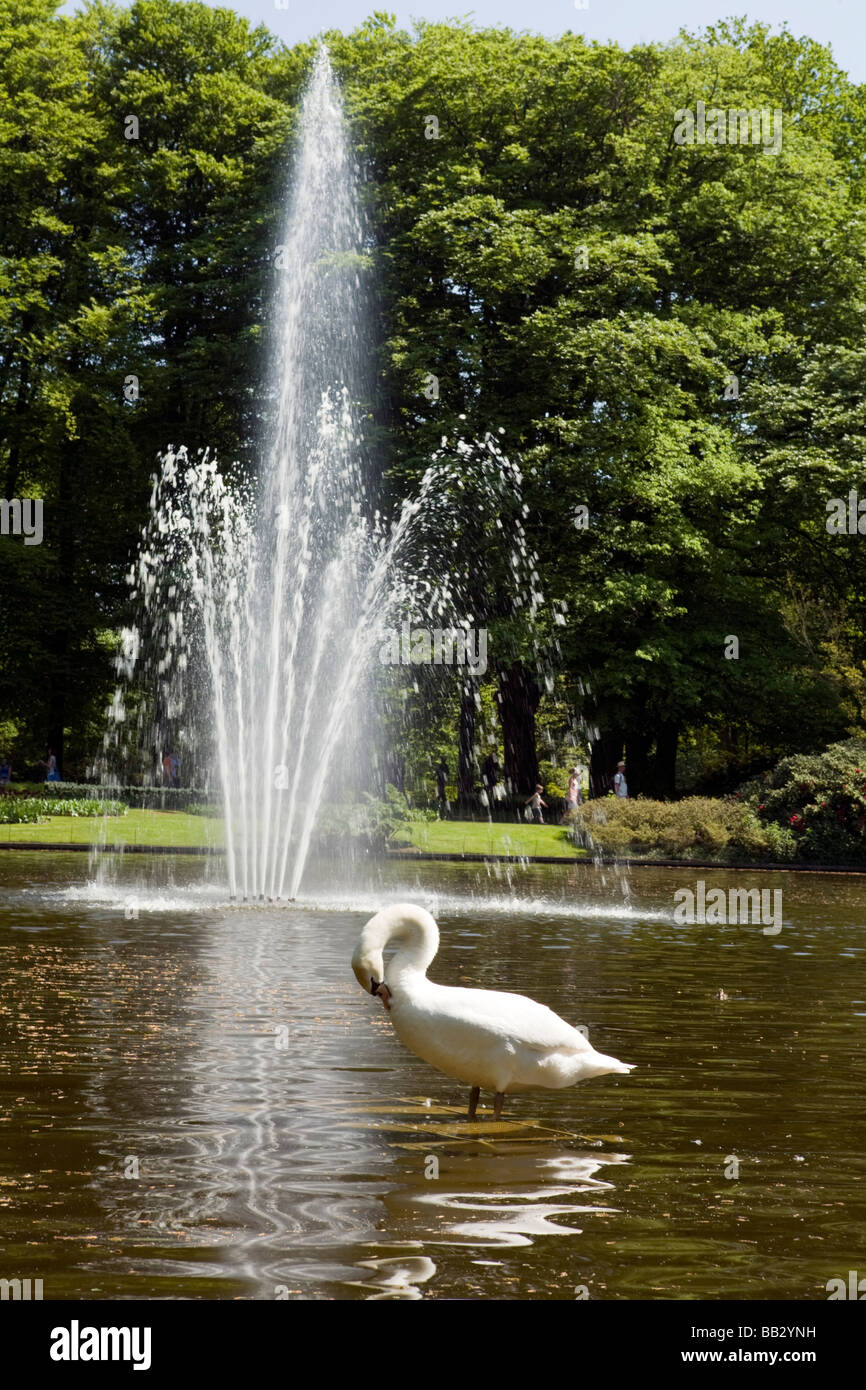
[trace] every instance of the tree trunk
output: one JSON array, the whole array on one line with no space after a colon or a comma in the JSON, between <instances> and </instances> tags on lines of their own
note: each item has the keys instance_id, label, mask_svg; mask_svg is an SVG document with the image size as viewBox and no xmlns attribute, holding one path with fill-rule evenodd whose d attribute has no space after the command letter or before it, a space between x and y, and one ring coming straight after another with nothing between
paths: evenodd
<instances>
[{"instance_id":1,"label":"tree trunk","mask_svg":"<svg viewBox=\"0 0 866 1390\"><path fill-rule=\"evenodd\" d=\"M47 733L48 746L55 754L60 775L64 777L64 746L70 655L70 607L74 603L75 574L74 459L75 443L65 438L60 445L57 507L54 522L57 538L57 564L54 609L56 621L48 642L51 658L48 687Z\"/></svg>"},{"instance_id":2,"label":"tree trunk","mask_svg":"<svg viewBox=\"0 0 866 1390\"><path fill-rule=\"evenodd\" d=\"M610 734L605 734L593 741L591 748L589 775L590 787L590 796L595 797L603 796L613 790L612 781L617 764L623 756L624 737L620 731Z\"/></svg>"},{"instance_id":3,"label":"tree trunk","mask_svg":"<svg viewBox=\"0 0 866 1390\"><path fill-rule=\"evenodd\" d=\"M515 661L510 667L500 670L498 700L504 746L504 776L509 795L528 796L535 790L539 774L535 732L535 715L540 699L540 690L531 672L520 662Z\"/></svg>"},{"instance_id":4,"label":"tree trunk","mask_svg":"<svg viewBox=\"0 0 866 1390\"><path fill-rule=\"evenodd\" d=\"M474 750L477 708L475 684L471 678L467 678L462 685L460 706L459 729L458 794L458 803L461 809L470 809L474 804L475 762Z\"/></svg>"},{"instance_id":5,"label":"tree trunk","mask_svg":"<svg viewBox=\"0 0 866 1390\"><path fill-rule=\"evenodd\" d=\"M653 792L659 799L673 799L676 793L676 764L678 747L679 727L676 723L668 722L659 727L657 735L653 774Z\"/></svg>"},{"instance_id":6,"label":"tree trunk","mask_svg":"<svg viewBox=\"0 0 866 1390\"><path fill-rule=\"evenodd\" d=\"M22 361L20 371L19 383L14 413L15 426L7 463L7 471L4 497L11 499L16 495L17 491L21 452L20 444L22 427L28 404L28 381L29 371L27 361Z\"/></svg>"},{"instance_id":7,"label":"tree trunk","mask_svg":"<svg viewBox=\"0 0 866 1390\"><path fill-rule=\"evenodd\" d=\"M646 795L650 780L648 773L648 764L649 752L652 741L651 736L646 734L629 735L625 742L626 779L630 798L642 794Z\"/></svg>"},{"instance_id":8,"label":"tree trunk","mask_svg":"<svg viewBox=\"0 0 866 1390\"><path fill-rule=\"evenodd\" d=\"M381 792L383 799L387 793L387 786L389 783L405 796L405 759L397 752L391 752L385 761Z\"/></svg>"}]
</instances>

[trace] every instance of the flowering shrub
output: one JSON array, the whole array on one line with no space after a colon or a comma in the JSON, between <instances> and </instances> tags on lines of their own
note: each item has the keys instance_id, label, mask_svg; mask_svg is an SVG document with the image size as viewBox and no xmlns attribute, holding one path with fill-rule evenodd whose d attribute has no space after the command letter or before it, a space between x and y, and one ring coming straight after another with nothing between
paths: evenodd
<instances>
[{"instance_id":1,"label":"flowering shrub","mask_svg":"<svg viewBox=\"0 0 866 1390\"><path fill-rule=\"evenodd\" d=\"M51 816L94 817L125 815L128 809L124 802L113 800L19 797L1 796L0 801L0 823L9 824L43 823Z\"/></svg>"},{"instance_id":2,"label":"flowering shrub","mask_svg":"<svg viewBox=\"0 0 866 1390\"><path fill-rule=\"evenodd\" d=\"M739 795L753 807L762 825L774 824L789 831L795 838L797 859L823 862L866 861L866 739L851 739L829 746L822 754L798 755L782 760L772 771L739 787Z\"/></svg>"}]
</instances>

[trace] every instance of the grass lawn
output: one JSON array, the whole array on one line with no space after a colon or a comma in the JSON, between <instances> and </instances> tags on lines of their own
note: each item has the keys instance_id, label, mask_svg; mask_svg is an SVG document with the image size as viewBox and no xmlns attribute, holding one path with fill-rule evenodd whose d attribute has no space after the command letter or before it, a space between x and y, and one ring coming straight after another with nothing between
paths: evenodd
<instances>
[{"instance_id":1,"label":"grass lawn","mask_svg":"<svg viewBox=\"0 0 866 1390\"><path fill-rule=\"evenodd\" d=\"M126 815L107 819L53 816L43 824L0 824L0 842L44 844L98 844L104 827L107 844L135 844L182 848L195 847L222 847L223 827L221 820L174 811L130 809ZM424 851L454 854L469 853L527 856L543 855L572 859L585 856L585 851L576 850L561 827L511 823L496 823L460 821L409 822L392 843L395 848L413 846Z\"/></svg>"},{"instance_id":2,"label":"grass lawn","mask_svg":"<svg viewBox=\"0 0 866 1390\"><path fill-rule=\"evenodd\" d=\"M100 840L104 824L106 842L110 844L138 844L180 847L201 847L222 844L222 821L180 812L130 809L125 816L113 817L104 822L101 818L52 816L47 822L40 824L0 824L0 842L48 844L72 843L91 844Z\"/></svg>"},{"instance_id":3,"label":"grass lawn","mask_svg":"<svg viewBox=\"0 0 866 1390\"><path fill-rule=\"evenodd\" d=\"M409 822L392 841L392 846L411 845L428 852L498 854L514 856L553 856L569 859L586 856L586 851L578 849L568 839L565 829L555 825L540 826L526 823L449 821Z\"/></svg>"}]
</instances>

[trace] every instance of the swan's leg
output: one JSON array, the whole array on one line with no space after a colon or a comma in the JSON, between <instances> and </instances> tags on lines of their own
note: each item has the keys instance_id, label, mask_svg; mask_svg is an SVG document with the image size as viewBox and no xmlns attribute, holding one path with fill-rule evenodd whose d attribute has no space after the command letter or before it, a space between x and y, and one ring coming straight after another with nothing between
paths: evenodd
<instances>
[{"instance_id":1,"label":"swan's leg","mask_svg":"<svg viewBox=\"0 0 866 1390\"><path fill-rule=\"evenodd\" d=\"M480 1093L480 1086L475 1086L470 1089L469 1107L467 1119L474 1120L476 1116L476 1109L479 1101Z\"/></svg>"},{"instance_id":2,"label":"swan's leg","mask_svg":"<svg viewBox=\"0 0 866 1390\"><path fill-rule=\"evenodd\" d=\"M504 1098L504 1093L500 1092L496 1092L494 1098L494 1121L500 1121Z\"/></svg>"}]
</instances>

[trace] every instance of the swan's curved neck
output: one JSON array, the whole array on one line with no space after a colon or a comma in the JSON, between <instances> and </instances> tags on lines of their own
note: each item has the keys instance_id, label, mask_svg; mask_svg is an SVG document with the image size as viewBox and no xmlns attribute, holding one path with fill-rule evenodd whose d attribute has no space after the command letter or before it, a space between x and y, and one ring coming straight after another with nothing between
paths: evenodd
<instances>
[{"instance_id":1,"label":"swan's curved neck","mask_svg":"<svg viewBox=\"0 0 866 1390\"><path fill-rule=\"evenodd\" d=\"M412 975L425 975L438 950L439 935L435 920L425 909L403 904L384 909L367 923L363 935L366 944L375 951L383 951L388 944L396 944L397 948L387 967L386 975L389 986L399 988L400 980Z\"/></svg>"}]
</instances>

